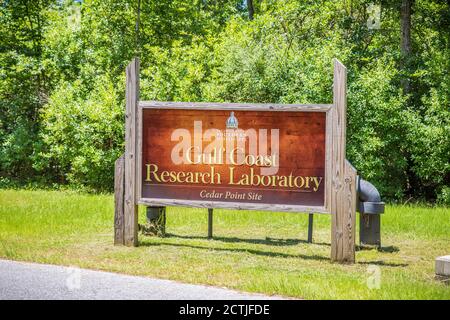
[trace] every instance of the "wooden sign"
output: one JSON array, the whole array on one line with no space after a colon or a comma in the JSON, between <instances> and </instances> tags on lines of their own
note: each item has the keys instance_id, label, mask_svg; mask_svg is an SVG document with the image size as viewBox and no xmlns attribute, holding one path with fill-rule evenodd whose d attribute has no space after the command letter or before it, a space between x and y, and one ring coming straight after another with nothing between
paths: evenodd
<instances>
[{"instance_id":1,"label":"wooden sign","mask_svg":"<svg viewBox=\"0 0 450 320\"><path fill-rule=\"evenodd\" d=\"M142 138L138 150L141 150L139 203L150 205L183 205L196 207L254 209L278 211L309 212L326 212L325 203L326 113L330 106L313 110L299 106L276 106L231 104L199 104L147 102L141 104L142 124Z\"/></svg>"},{"instance_id":2,"label":"wooden sign","mask_svg":"<svg viewBox=\"0 0 450 320\"><path fill-rule=\"evenodd\" d=\"M156 206L180 206L281 211L305 213L327 213L332 215L332 260L343 262L354 262L354 234L356 198L356 170L345 160L346 106L346 69L338 60L334 61L333 103L308 105L224 103L199 103L139 101L139 62L136 58L127 68L127 91L125 164L123 226L123 244L137 245L137 205Z\"/></svg>"}]
</instances>

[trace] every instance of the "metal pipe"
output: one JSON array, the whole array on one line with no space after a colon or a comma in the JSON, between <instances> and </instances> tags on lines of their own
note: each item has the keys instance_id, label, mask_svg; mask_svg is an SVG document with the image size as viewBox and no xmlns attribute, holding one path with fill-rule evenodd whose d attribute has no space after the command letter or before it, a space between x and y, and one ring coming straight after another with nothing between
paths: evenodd
<instances>
[{"instance_id":1,"label":"metal pipe","mask_svg":"<svg viewBox=\"0 0 450 320\"><path fill-rule=\"evenodd\" d=\"M358 178L358 198L357 196L358 203L357 207L360 214L360 241L361 245L367 244L372 245L381 246L381 232L380 234L381 227L380 214L384 212L385 204L381 200L380 194L374 185L367 181L360 178Z\"/></svg>"},{"instance_id":2,"label":"metal pipe","mask_svg":"<svg viewBox=\"0 0 450 320\"><path fill-rule=\"evenodd\" d=\"M213 237L213 210L212 208L208 208L208 239L212 239Z\"/></svg>"},{"instance_id":3,"label":"metal pipe","mask_svg":"<svg viewBox=\"0 0 450 320\"><path fill-rule=\"evenodd\" d=\"M379 214L384 213L385 204L381 201L381 197L377 189L374 185L367 181L363 179L359 178L358 181L358 212L365 214Z\"/></svg>"},{"instance_id":4,"label":"metal pipe","mask_svg":"<svg viewBox=\"0 0 450 320\"><path fill-rule=\"evenodd\" d=\"M312 243L313 233L313 213L309 214L308 225L308 238L307 242L310 243Z\"/></svg>"}]
</instances>

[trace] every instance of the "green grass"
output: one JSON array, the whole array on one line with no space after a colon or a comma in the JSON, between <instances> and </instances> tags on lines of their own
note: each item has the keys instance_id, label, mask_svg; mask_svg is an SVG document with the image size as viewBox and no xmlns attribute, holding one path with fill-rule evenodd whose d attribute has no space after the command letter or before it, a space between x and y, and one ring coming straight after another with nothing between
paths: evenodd
<instances>
[{"instance_id":1,"label":"green grass","mask_svg":"<svg viewBox=\"0 0 450 320\"><path fill-rule=\"evenodd\" d=\"M0 258L66 265L177 280L185 282L212 285L247 291L309 299L450 299L450 286L434 280L434 260L437 256L450 254L450 208L429 208L421 206L388 206L382 218L382 250L371 249L357 251L356 256L357 263L353 265L338 265L330 262L330 215L315 215L314 245L306 243L308 215L297 214L244 211L214 210L214 230L215 240L207 240L207 210L180 208L168 208L167 219L168 238L161 238L140 236L141 245L137 249L113 245L113 198L109 195L85 195L72 192L0 190ZM381 280L379 289L370 289L367 285L373 266L380 269ZM145 217L142 211L139 218L144 221Z\"/></svg>"}]
</instances>

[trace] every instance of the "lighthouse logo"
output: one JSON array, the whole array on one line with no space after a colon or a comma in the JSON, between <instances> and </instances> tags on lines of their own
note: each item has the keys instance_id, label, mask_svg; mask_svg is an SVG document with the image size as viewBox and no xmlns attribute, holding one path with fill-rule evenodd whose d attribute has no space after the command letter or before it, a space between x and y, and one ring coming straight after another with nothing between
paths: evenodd
<instances>
[{"instance_id":1,"label":"lighthouse logo","mask_svg":"<svg viewBox=\"0 0 450 320\"><path fill-rule=\"evenodd\" d=\"M238 121L236 117L234 116L234 112L231 112L230 117L227 119L226 124L226 128L229 129L237 129L238 127Z\"/></svg>"}]
</instances>

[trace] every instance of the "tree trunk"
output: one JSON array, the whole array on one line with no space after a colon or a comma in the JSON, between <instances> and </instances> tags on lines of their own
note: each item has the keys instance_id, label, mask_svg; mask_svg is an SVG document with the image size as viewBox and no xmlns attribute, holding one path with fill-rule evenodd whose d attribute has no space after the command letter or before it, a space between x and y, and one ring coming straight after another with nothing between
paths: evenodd
<instances>
[{"instance_id":1,"label":"tree trunk","mask_svg":"<svg viewBox=\"0 0 450 320\"><path fill-rule=\"evenodd\" d=\"M248 15L249 19L249 20L253 20L254 16L254 11L253 0L247 0Z\"/></svg>"},{"instance_id":2,"label":"tree trunk","mask_svg":"<svg viewBox=\"0 0 450 320\"><path fill-rule=\"evenodd\" d=\"M141 2L142 1L138 0L137 5L136 19L135 32L136 33L135 38L136 36L135 43L135 55L136 57L140 57L140 33L139 35L140 29L139 31L140 23L141 4Z\"/></svg>"},{"instance_id":3,"label":"tree trunk","mask_svg":"<svg viewBox=\"0 0 450 320\"><path fill-rule=\"evenodd\" d=\"M411 48L411 9L413 0L402 0L401 9L401 56L402 54L401 66L404 72L403 78L401 82L404 94L408 94L410 91L410 87L408 71L410 62L412 49Z\"/></svg>"}]
</instances>

